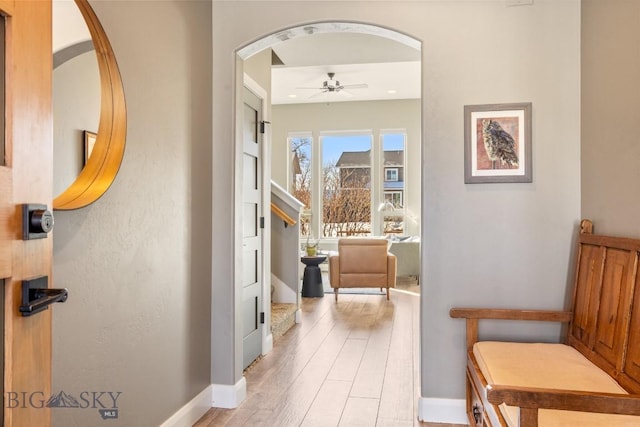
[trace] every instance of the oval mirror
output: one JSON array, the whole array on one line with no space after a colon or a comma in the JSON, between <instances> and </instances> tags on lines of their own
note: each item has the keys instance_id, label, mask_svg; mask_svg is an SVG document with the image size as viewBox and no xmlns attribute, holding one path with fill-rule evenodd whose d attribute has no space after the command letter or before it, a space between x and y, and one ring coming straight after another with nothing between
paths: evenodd
<instances>
[{"instance_id":1,"label":"oval mirror","mask_svg":"<svg viewBox=\"0 0 640 427\"><path fill-rule=\"evenodd\" d=\"M104 194L113 182L120 166L124 152L126 133L126 109L123 86L114 53L104 30L87 0L75 0L75 4L83 17L90 34L96 58L99 78L100 105L97 132L91 129L77 130L73 133L83 136L77 143L84 156L84 165L73 182L53 200L53 208L59 210L70 210L84 207L92 203ZM87 147L91 148L90 155L85 151Z\"/></svg>"}]
</instances>

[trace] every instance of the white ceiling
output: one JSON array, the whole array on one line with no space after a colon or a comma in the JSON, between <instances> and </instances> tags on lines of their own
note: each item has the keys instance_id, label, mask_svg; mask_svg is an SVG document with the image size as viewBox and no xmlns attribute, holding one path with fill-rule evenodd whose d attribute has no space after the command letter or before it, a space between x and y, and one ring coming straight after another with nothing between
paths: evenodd
<instances>
[{"instance_id":1,"label":"white ceiling","mask_svg":"<svg viewBox=\"0 0 640 427\"><path fill-rule=\"evenodd\" d=\"M313 27L303 27L303 37L292 30L273 36L282 41L272 48L285 65L273 65L272 70L272 104L357 101L395 99L416 99L421 97L421 86L420 51L398 40L406 41L397 33L397 41L382 36L348 31L357 30L356 25L329 26L325 28L320 24ZM87 27L73 0L53 0L53 49L54 53L79 41L91 39ZM321 93L320 89L329 72L335 73L334 79L339 81L341 85L366 84L368 88L348 89L339 92ZM319 89L298 89L302 87Z\"/></svg>"},{"instance_id":2,"label":"white ceiling","mask_svg":"<svg viewBox=\"0 0 640 427\"><path fill-rule=\"evenodd\" d=\"M290 39L277 44L273 49L285 65L273 65L272 70L272 104L288 104L318 102L331 102L421 98L421 92L421 54L419 50L386 38L366 34L344 33L325 33ZM341 85L368 84L368 88L354 89L346 89L346 91L321 93L319 89L327 78L329 72L335 73L334 79L339 81ZM309 87L318 89L299 89Z\"/></svg>"}]
</instances>

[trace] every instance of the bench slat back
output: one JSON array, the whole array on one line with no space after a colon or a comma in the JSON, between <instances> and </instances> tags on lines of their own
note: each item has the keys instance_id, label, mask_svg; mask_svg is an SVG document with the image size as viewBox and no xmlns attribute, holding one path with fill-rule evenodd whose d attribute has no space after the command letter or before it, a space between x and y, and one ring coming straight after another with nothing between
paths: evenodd
<instances>
[{"instance_id":1,"label":"bench slat back","mask_svg":"<svg viewBox=\"0 0 640 427\"><path fill-rule=\"evenodd\" d=\"M579 242L572 310L573 316L568 332L568 342L590 360L614 378L630 393L640 393L640 282L639 266L640 240L595 235L591 234L592 226L583 226Z\"/></svg>"}]
</instances>

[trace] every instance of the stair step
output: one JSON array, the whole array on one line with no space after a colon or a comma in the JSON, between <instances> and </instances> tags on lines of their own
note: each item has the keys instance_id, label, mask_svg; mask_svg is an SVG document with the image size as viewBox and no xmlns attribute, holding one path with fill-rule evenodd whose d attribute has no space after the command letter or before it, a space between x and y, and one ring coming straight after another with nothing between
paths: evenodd
<instances>
[{"instance_id":1,"label":"stair step","mask_svg":"<svg viewBox=\"0 0 640 427\"><path fill-rule=\"evenodd\" d=\"M296 304L290 303L271 303L271 329L274 340L284 335L295 323L295 313L297 309Z\"/></svg>"}]
</instances>

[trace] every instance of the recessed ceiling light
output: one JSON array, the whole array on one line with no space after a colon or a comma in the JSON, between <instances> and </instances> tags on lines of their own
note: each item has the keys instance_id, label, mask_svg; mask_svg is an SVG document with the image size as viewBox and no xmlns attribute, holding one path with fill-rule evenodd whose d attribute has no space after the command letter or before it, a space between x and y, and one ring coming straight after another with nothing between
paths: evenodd
<instances>
[{"instance_id":1,"label":"recessed ceiling light","mask_svg":"<svg viewBox=\"0 0 640 427\"><path fill-rule=\"evenodd\" d=\"M291 98L297 98L297 95L293 94L289 94L288 97Z\"/></svg>"},{"instance_id":2,"label":"recessed ceiling light","mask_svg":"<svg viewBox=\"0 0 640 427\"><path fill-rule=\"evenodd\" d=\"M390 94L396 94L397 92L397 90L393 89L387 90L387 93Z\"/></svg>"}]
</instances>

